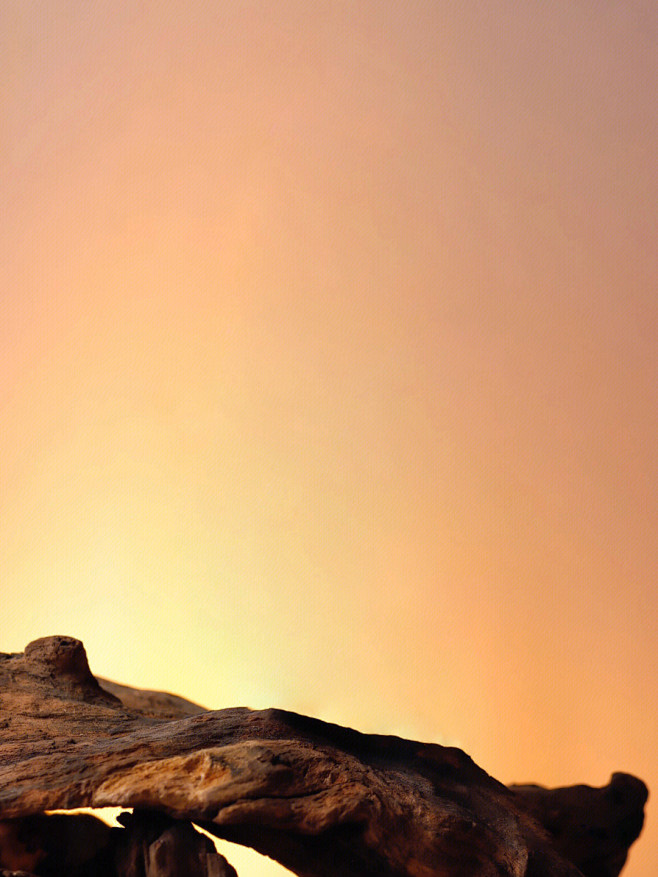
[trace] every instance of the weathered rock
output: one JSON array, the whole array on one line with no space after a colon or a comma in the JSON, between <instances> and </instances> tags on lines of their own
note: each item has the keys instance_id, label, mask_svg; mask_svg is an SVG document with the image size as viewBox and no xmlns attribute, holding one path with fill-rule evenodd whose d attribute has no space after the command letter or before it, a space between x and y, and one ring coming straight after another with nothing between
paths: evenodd
<instances>
[{"instance_id":1,"label":"weathered rock","mask_svg":"<svg viewBox=\"0 0 658 877\"><path fill-rule=\"evenodd\" d=\"M208 712L174 696L140 692L104 681L102 688L90 673L81 642L67 637L49 637L28 645L24 654L0 655L0 818L21 818L47 810L81 807L120 806L160 812L175 820L194 821L215 835L250 846L276 859L302 877L546 877L616 876L621 854L640 832L646 790L639 780L614 778L609 792L599 790L596 821L587 822L589 806L579 793L558 796L544 809L535 788L508 789L485 773L461 750L378 735L369 735L279 710L256 712L241 708ZM157 839L130 842L144 872L134 871L123 861L119 875L153 877L147 869L186 855L176 845L183 841L169 826ZM624 806L627 816L619 823L615 798L623 782L637 790ZM602 821L613 838L597 838L595 829ZM594 862L601 870L581 870ZM27 867L1 861L5 868Z\"/></svg>"},{"instance_id":2,"label":"weathered rock","mask_svg":"<svg viewBox=\"0 0 658 877\"><path fill-rule=\"evenodd\" d=\"M223 856L219 855L211 841L194 829L190 823L172 819L156 812L136 811L132 814L121 814L120 820L127 830L115 833L116 843L113 851L114 873L126 877L237 877L236 872Z\"/></svg>"},{"instance_id":3,"label":"weathered rock","mask_svg":"<svg viewBox=\"0 0 658 877\"><path fill-rule=\"evenodd\" d=\"M164 692L136 689L107 680L99 677L98 681L102 689L119 699L126 708L145 717L168 719L182 718L200 714L208 710L179 696Z\"/></svg>"},{"instance_id":4,"label":"weathered rock","mask_svg":"<svg viewBox=\"0 0 658 877\"><path fill-rule=\"evenodd\" d=\"M585 877L617 877L625 864L629 847L640 834L643 823L643 809L648 796L646 786L639 779L626 774L614 773L609 785L603 788L594 788L584 785L552 789L546 789L536 785L509 787L520 797L524 807L548 830L553 847L565 858L575 863Z\"/></svg>"},{"instance_id":5,"label":"weathered rock","mask_svg":"<svg viewBox=\"0 0 658 877\"><path fill-rule=\"evenodd\" d=\"M0 863L11 868L29 867L31 871L6 871L13 874L31 873L38 877L135 877L237 877L235 870L216 850L212 842L187 822L173 819L159 812L137 811L120 814L119 820L124 828L112 828L90 814L42 814L0 822Z\"/></svg>"},{"instance_id":6,"label":"weathered rock","mask_svg":"<svg viewBox=\"0 0 658 877\"><path fill-rule=\"evenodd\" d=\"M73 816L61 814L38 814L0 822L0 865L17 870L24 870L41 875L67 874L73 877L100 873L95 864L107 857L110 846L111 829L101 820L89 814L77 814Z\"/></svg>"}]
</instances>

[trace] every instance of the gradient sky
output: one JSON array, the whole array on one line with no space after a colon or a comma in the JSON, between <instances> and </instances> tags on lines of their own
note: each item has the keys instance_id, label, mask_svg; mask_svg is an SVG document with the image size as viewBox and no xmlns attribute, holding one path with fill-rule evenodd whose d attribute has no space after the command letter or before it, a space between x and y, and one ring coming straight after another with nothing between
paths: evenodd
<instances>
[{"instance_id":1,"label":"gradient sky","mask_svg":"<svg viewBox=\"0 0 658 877\"><path fill-rule=\"evenodd\" d=\"M658 254L658 8L653 0L491 0L484 2L200 2L196 0L5 0L0 15L1 180L0 273L0 548L3 620L0 651L18 651L37 636L60 633L84 639L93 671L125 683L176 691L209 706L281 706L356 727L459 745L501 781L603 785L615 769L633 772L658 789L657 621ZM658 874L658 834L650 800L648 824L627 865L626 877ZM283 873L281 868L234 860L242 877Z\"/></svg>"}]
</instances>

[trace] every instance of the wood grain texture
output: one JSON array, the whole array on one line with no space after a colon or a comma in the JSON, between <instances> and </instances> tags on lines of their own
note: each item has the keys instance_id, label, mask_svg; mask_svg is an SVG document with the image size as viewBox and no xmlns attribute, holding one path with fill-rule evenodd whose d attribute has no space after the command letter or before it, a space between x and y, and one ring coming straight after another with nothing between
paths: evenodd
<instances>
[{"instance_id":1,"label":"wood grain texture","mask_svg":"<svg viewBox=\"0 0 658 877\"><path fill-rule=\"evenodd\" d=\"M646 787L637 779L618 774L607 789L541 790L537 787L508 788L488 775L459 749L359 732L281 710L251 711L242 707L209 712L174 695L140 691L93 678L82 643L62 635L34 641L20 654L0 655L0 819L21 820L48 810L112 806L135 808L137 819L168 818L160 834L193 821L219 837L247 845L275 859L302 877L580 877L617 877L628 848L641 829ZM133 875L113 857L115 873ZM170 854L177 841L170 838L160 846ZM588 812L596 813L588 832ZM16 867L0 858L3 867Z\"/></svg>"}]
</instances>

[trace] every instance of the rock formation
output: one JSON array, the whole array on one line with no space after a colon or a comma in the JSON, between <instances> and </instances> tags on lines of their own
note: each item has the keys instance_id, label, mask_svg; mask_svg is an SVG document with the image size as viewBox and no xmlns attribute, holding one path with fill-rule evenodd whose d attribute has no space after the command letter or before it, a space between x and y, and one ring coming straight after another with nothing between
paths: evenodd
<instances>
[{"instance_id":1,"label":"rock formation","mask_svg":"<svg viewBox=\"0 0 658 877\"><path fill-rule=\"evenodd\" d=\"M628 849L641 830L647 791L641 780L615 773L609 787L548 790L535 786L505 788L460 750L388 736L369 735L281 710L251 711L242 707L209 712L174 695L140 691L93 677L81 642L57 635L32 642L22 654L0 654L0 869L0 873L84 877L231 877L236 873L191 822L219 837L253 847L303 877L617 877ZM134 808L133 814L121 814L122 828L108 828L91 815L46 815L47 811L108 806Z\"/></svg>"}]
</instances>

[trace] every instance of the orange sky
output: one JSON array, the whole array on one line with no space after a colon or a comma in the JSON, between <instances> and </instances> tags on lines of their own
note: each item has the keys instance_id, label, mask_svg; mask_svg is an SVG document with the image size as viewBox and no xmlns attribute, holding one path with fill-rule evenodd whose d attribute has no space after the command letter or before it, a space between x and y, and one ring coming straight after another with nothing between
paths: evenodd
<instances>
[{"instance_id":1,"label":"orange sky","mask_svg":"<svg viewBox=\"0 0 658 877\"><path fill-rule=\"evenodd\" d=\"M8 0L3 6L1 67L0 388L0 557L3 585L2 651L18 651L34 637L63 632L85 640L93 670L123 682L178 691L209 706L281 706L369 730L458 744L500 780L604 784L613 770L628 770L658 788L657 614L657 262L658 11L653 0L525 2L341 2L231 3ZM658 835L649 803L649 822L624 874L651 877L658 872ZM256 863L240 877L282 872Z\"/></svg>"}]
</instances>

